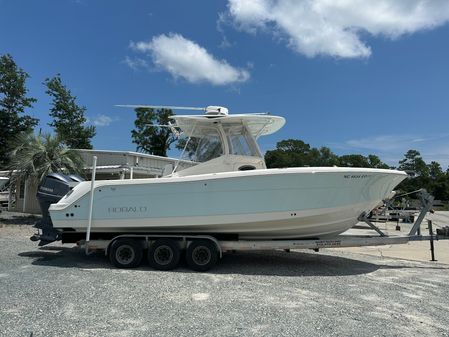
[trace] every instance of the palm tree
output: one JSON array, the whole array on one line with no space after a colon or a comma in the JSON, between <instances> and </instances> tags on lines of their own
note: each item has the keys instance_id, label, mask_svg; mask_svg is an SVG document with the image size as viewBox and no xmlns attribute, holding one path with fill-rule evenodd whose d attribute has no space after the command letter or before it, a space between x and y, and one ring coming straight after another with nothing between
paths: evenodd
<instances>
[{"instance_id":1,"label":"palm tree","mask_svg":"<svg viewBox=\"0 0 449 337\"><path fill-rule=\"evenodd\" d=\"M10 155L11 159L8 169L11 171L12 180L18 179L25 181L29 179L39 182L49 173L54 172L82 174L84 164L80 154L69 148L62 142L58 136L54 136L46 133L36 135L32 133L24 133L17 136L16 145ZM13 176L12 171L16 171Z\"/></svg>"}]
</instances>

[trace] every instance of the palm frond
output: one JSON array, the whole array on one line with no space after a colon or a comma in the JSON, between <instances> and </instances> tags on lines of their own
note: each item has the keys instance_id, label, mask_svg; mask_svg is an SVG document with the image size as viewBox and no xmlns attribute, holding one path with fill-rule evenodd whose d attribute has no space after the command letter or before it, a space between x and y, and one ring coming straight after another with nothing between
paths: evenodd
<instances>
[{"instance_id":1,"label":"palm frond","mask_svg":"<svg viewBox=\"0 0 449 337\"><path fill-rule=\"evenodd\" d=\"M13 179L19 179L24 180L31 179L36 181L40 181L49 173L53 172L81 174L83 173L84 162L80 155L75 151L68 148L60 138L46 133L36 135L32 133L24 133L17 136L14 149L10 154L11 161L8 168ZM13 170L16 174L12 175Z\"/></svg>"}]
</instances>

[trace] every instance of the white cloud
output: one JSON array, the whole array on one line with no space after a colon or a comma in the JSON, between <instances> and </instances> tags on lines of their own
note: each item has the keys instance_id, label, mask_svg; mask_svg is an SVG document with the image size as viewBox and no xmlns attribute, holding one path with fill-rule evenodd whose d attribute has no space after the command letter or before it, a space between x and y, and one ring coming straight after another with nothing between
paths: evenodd
<instances>
[{"instance_id":1,"label":"white cloud","mask_svg":"<svg viewBox=\"0 0 449 337\"><path fill-rule=\"evenodd\" d=\"M345 143L347 146L360 149L376 150L383 151L389 151L399 149L403 149L408 146L412 146L415 144L422 143L428 141L428 139L417 136L409 135L379 135L379 136L348 140Z\"/></svg>"},{"instance_id":2,"label":"white cloud","mask_svg":"<svg viewBox=\"0 0 449 337\"><path fill-rule=\"evenodd\" d=\"M376 36L382 36L392 39L426 29L431 29L449 21L449 1L445 0L321 0L229 0L229 15L237 27L243 30L254 33L260 30L273 32L277 37L287 38L288 46L297 52L310 57L321 55L327 55L344 58L362 58L371 56L371 48L360 38L364 32Z\"/></svg>"},{"instance_id":3,"label":"white cloud","mask_svg":"<svg viewBox=\"0 0 449 337\"><path fill-rule=\"evenodd\" d=\"M114 120L114 119L106 115L102 114L93 119L93 124L100 127L107 126L109 126Z\"/></svg>"},{"instance_id":4,"label":"white cloud","mask_svg":"<svg viewBox=\"0 0 449 337\"><path fill-rule=\"evenodd\" d=\"M162 34L147 42L131 42L131 48L137 51L150 54L155 65L169 72L173 77L178 78L180 77L192 83L208 82L214 85L227 85L232 83L243 82L247 81L250 76L248 70L236 68L230 65L224 60L218 60L205 49L193 41L189 40L178 34Z\"/></svg>"},{"instance_id":5,"label":"white cloud","mask_svg":"<svg viewBox=\"0 0 449 337\"><path fill-rule=\"evenodd\" d=\"M219 17L216 23L216 27L217 31L221 34L222 38L222 40L219 46L220 48L224 49L232 47L233 44L229 41L225 33L225 30L223 29L223 25L226 23L227 17L225 13L219 13L218 15Z\"/></svg>"},{"instance_id":6,"label":"white cloud","mask_svg":"<svg viewBox=\"0 0 449 337\"><path fill-rule=\"evenodd\" d=\"M148 68L150 68L146 60L139 58L132 58L128 56L127 55L123 61L123 63L124 63L134 70L138 70L142 68L150 69Z\"/></svg>"}]
</instances>

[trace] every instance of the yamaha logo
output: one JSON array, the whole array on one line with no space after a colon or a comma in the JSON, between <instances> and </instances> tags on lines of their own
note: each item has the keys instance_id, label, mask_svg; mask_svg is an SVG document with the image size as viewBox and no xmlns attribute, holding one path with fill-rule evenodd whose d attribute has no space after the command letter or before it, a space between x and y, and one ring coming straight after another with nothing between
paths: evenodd
<instances>
[{"instance_id":1,"label":"yamaha logo","mask_svg":"<svg viewBox=\"0 0 449 337\"><path fill-rule=\"evenodd\" d=\"M48 192L54 192L54 190L50 188L43 186L41 186L40 189L41 190Z\"/></svg>"}]
</instances>

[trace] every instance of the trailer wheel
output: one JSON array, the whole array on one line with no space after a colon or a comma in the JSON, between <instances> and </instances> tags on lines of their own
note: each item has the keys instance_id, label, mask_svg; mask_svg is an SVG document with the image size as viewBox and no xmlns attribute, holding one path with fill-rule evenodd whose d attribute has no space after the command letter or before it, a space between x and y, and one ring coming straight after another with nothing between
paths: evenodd
<instances>
[{"instance_id":1,"label":"trailer wheel","mask_svg":"<svg viewBox=\"0 0 449 337\"><path fill-rule=\"evenodd\" d=\"M210 269L217 263L218 259L218 251L215 243L211 241L207 240L195 240L190 243L187 249L186 254L186 261L190 268L196 271L206 271Z\"/></svg>"},{"instance_id":2,"label":"trailer wheel","mask_svg":"<svg viewBox=\"0 0 449 337\"><path fill-rule=\"evenodd\" d=\"M113 265L119 268L133 268L139 266L141 262L143 254L142 249L138 242L136 240L123 238L124 239L118 239L114 241L111 247L109 255L110 260Z\"/></svg>"},{"instance_id":3,"label":"trailer wheel","mask_svg":"<svg viewBox=\"0 0 449 337\"><path fill-rule=\"evenodd\" d=\"M152 244L150 246L148 250L148 261L151 267L158 270L170 270L176 268L179 262L180 258L180 249L179 245L175 240L167 239L158 239Z\"/></svg>"}]
</instances>

